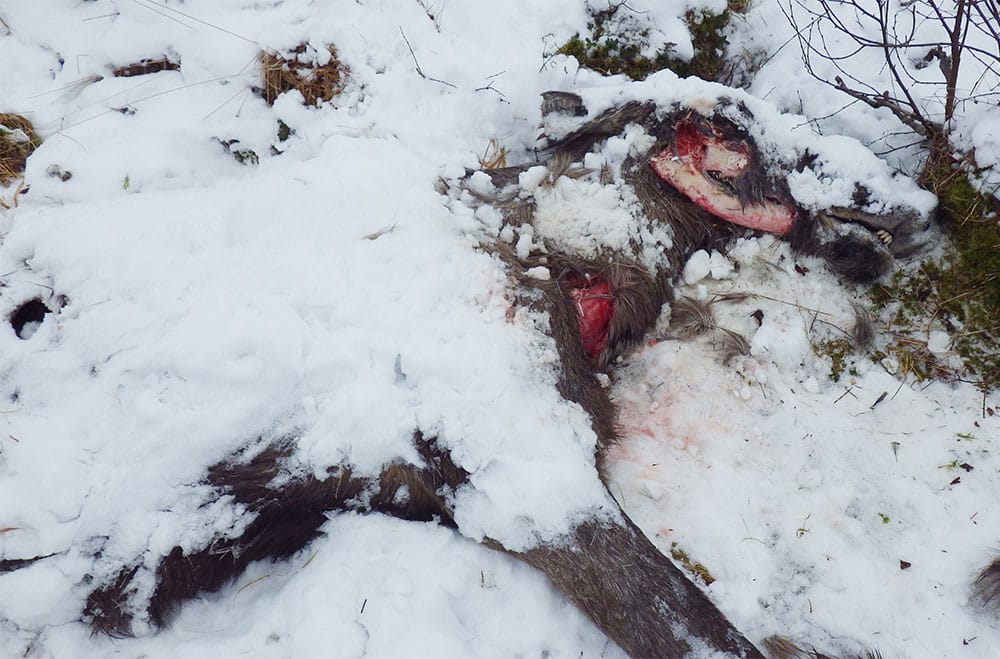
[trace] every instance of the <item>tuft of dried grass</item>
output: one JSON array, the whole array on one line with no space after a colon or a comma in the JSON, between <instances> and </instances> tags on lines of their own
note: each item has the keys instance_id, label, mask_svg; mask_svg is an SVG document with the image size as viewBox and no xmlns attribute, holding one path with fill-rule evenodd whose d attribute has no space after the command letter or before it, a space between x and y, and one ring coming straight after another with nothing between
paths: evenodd
<instances>
[{"instance_id":1,"label":"tuft of dried grass","mask_svg":"<svg viewBox=\"0 0 1000 659\"><path fill-rule=\"evenodd\" d=\"M672 542L670 550L670 555L675 561L681 564L683 568L707 586L709 586L716 580L710 572L702 563L693 560L676 542Z\"/></svg>"},{"instance_id":2,"label":"tuft of dried grass","mask_svg":"<svg viewBox=\"0 0 1000 659\"><path fill-rule=\"evenodd\" d=\"M491 138L483 154L479 159L480 168L488 170L507 167L506 157L508 154L508 150L500 144L496 138Z\"/></svg>"},{"instance_id":3,"label":"tuft of dried grass","mask_svg":"<svg viewBox=\"0 0 1000 659\"><path fill-rule=\"evenodd\" d=\"M273 104L278 96L288 91L297 90L301 93L307 106L315 106L329 101L342 92L346 86L349 70L339 59L334 45L328 45L329 59L325 64L319 64L319 52L306 44L300 44L289 51L280 53L264 51L259 54L263 84L262 95L269 104Z\"/></svg>"},{"instance_id":4,"label":"tuft of dried grass","mask_svg":"<svg viewBox=\"0 0 1000 659\"><path fill-rule=\"evenodd\" d=\"M0 113L0 186L6 186L14 180L21 177L25 168L26 160L40 144L40 140L36 135L31 121L21 115L6 113Z\"/></svg>"}]
</instances>

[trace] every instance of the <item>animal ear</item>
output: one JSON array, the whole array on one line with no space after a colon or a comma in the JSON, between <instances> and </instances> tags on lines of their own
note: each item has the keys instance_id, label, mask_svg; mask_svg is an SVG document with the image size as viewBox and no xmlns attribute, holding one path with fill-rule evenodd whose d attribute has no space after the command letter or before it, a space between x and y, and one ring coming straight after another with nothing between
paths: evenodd
<instances>
[{"instance_id":1,"label":"animal ear","mask_svg":"<svg viewBox=\"0 0 1000 659\"><path fill-rule=\"evenodd\" d=\"M542 93L541 113L543 118L551 114L565 114L575 116L586 116L587 110L582 99L579 95L573 93L560 91L547 91Z\"/></svg>"}]
</instances>

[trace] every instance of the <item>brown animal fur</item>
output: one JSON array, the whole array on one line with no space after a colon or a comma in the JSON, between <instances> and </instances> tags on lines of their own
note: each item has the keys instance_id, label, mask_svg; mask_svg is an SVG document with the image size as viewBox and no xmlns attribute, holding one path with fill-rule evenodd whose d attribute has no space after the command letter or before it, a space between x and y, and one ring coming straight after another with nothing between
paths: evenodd
<instances>
[{"instance_id":1,"label":"brown animal fur","mask_svg":"<svg viewBox=\"0 0 1000 659\"><path fill-rule=\"evenodd\" d=\"M468 474L456 466L436 442L417 433L413 439L423 461L420 465L393 463L376 479L357 478L347 465L330 470L324 479L308 476L289 477L295 472L290 462L295 438L278 441L248 460L239 456L209 468L206 479L222 496L229 495L257 515L240 538L222 540L188 555L178 547L161 559L156 572L157 587L145 610L154 626L166 625L177 605L201 592L217 590L240 574L253 561L285 558L309 544L330 511L377 512L411 520L436 520L454 527L446 494L466 482ZM761 654L733 627L704 594L623 515L621 524L582 523L563 544L546 545L511 555L539 569L610 637L632 656L682 657L691 650L690 639L735 656L763 659ZM562 358L563 369L558 386L561 393L588 411L602 447L615 440L614 411L607 393L594 376L594 363L583 353L576 328L576 315L556 276L549 282L534 282L542 297L531 302L549 310L551 327ZM133 615L126 606L137 567L127 567L111 582L91 592L85 613L95 631L116 635L130 634ZM628 300L630 285L645 290L656 286L625 265L603 271ZM646 326L658 311L641 299L623 306ZM574 260L560 262L568 272L584 272L595 266ZM635 327L619 327L622 341L632 340ZM485 545L506 552L500 543L486 539Z\"/></svg>"},{"instance_id":2,"label":"brown animal fur","mask_svg":"<svg viewBox=\"0 0 1000 659\"><path fill-rule=\"evenodd\" d=\"M762 646L770 659L838 659L837 657L822 652L813 647L805 647L785 637L775 635L762 640ZM843 659L882 659L882 653L876 649L870 649L861 654L855 654Z\"/></svg>"},{"instance_id":3,"label":"brown animal fur","mask_svg":"<svg viewBox=\"0 0 1000 659\"><path fill-rule=\"evenodd\" d=\"M973 585L973 595L980 605L985 606L995 605L996 603L1000 603L1000 557L997 557L980 571Z\"/></svg>"},{"instance_id":4,"label":"brown animal fur","mask_svg":"<svg viewBox=\"0 0 1000 659\"><path fill-rule=\"evenodd\" d=\"M634 657L685 657L697 647L695 643L740 657L763 657L726 619L697 586L654 546L626 516L622 525L602 525L589 521L576 528L571 543L561 547L542 546L516 556L545 573L557 588L598 624L604 633Z\"/></svg>"},{"instance_id":5,"label":"brown animal fur","mask_svg":"<svg viewBox=\"0 0 1000 659\"><path fill-rule=\"evenodd\" d=\"M247 508L253 519L240 538L222 539L187 555L178 547L160 559L156 572L156 588L144 611L155 626L165 625L178 605L204 591L216 591L241 573L252 561L285 558L309 544L331 511L377 512L411 520L436 520L454 527L447 494L467 481L468 476L433 439L416 433L414 438L421 464L393 463L376 478L357 476L347 464L330 470L323 478L300 474L293 468L294 436L272 444L254 456L237 456L209 468L204 481ZM650 153L623 166L625 181L632 185L649 220L671 225L675 240L667 255L669 265L660 272L647 272L628 254L591 261L549 249L544 262L552 278L535 280L524 273L541 262L541 255L520 260L504 245L485 246L505 260L518 287L518 303L546 311L561 360L558 391L589 413L601 448L616 440L614 406L596 374L617 356L642 339L672 295L672 283L691 251L720 247L744 231L714 217L665 184L645 165ZM582 522L566 540L515 554L489 538L483 544L508 553L540 570L611 638L633 657L682 657L700 645L736 656L763 659L763 655L726 619L710 600L621 513L621 523ZM619 132L629 123L641 123L658 141L651 154L673 139L670 121L656 121L654 104L632 102L610 110L552 146L550 153L560 154L552 175L582 174L571 166L600 141ZM605 351L592 359L581 346L577 314L566 287L588 275L606 280L615 303ZM125 566L110 583L100 584L89 596L85 614L96 631L122 635L130 633L134 611L128 604L138 566ZM524 166L486 170L501 192L489 202L503 208L507 223L514 228L533 221L533 203L501 190L515 181ZM741 197L788 199L784 185L757 170L730 184ZM790 237L794 247L815 253L826 249L804 221L805 228ZM582 105L563 94L547 97L547 109L580 115ZM881 266L852 271L856 279L880 272ZM744 345L729 337L736 351Z\"/></svg>"},{"instance_id":6,"label":"brown animal fur","mask_svg":"<svg viewBox=\"0 0 1000 659\"><path fill-rule=\"evenodd\" d=\"M716 182L723 183L744 205L771 199L794 206L784 179L767 174L762 165L762 157L754 142L742 128L723 116L705 117L681 110L659 120L655 103L633 101L607 111L548 147L551 154L578 160L602 140L622 132L628 124L639 124L657 140L643 155L627 160L623 167L623 176L638 196L647 217L652 221L670 226L677 237L671 255L672 274L679 272L680 260L696 250L723 246L745 230L718 219L666 184L647 165L648 159L673 142L675 125L683 118L704 130L719 130L729 139L743 140L749 149L752 166L743 175ZM801 208L791 231L786 237L794 250L825 259L830 268L849 281L866 283L873 281L890 271L894 253L905 257L920 250L922 225L909 211L896 209L884 217L867 214L856 208L836 208L810 216ZM515 181L520 168L510 167L499 178L490 173L496 185ZM878 228L898 235L890 250L873 233ZM869 192L860 189L856 195L859 207L868 201ZM739 105L740 111L749 118L750 111Z\"/></svg>"}]
</instances>

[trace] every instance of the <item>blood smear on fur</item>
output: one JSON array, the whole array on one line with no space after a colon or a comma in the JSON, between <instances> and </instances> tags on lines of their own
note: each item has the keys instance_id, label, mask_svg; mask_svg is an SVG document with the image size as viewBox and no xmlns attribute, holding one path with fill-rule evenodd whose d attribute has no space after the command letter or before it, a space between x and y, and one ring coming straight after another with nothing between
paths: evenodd
<instances>
[{"instance_id":1,"label":"blood smear on fur","mask_svg":"<svg viewBox=\"0 0 1000 659\"><path fill-rule=\"evenodd\" d=\"M590 357L595 358L606 348L611 317L614 312L614 301L607 281L601 280L586 283L582 286L573 288L570 293L577 312L581 339L584 349Z\"/></svg>"}]
</instances>

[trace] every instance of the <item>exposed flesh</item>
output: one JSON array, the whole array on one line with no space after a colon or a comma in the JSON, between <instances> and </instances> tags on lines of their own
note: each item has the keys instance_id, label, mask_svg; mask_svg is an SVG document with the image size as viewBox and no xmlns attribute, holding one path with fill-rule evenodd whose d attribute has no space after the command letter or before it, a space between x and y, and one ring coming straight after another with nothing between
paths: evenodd
<instances>
[{"instance_id":1,"label":"exposed flesh","mask_svg":"<svg viewBox=\"0 0 1000 659\"><path fill-rule=\"evenodd\" d=\"M721 139L701 133L689 121L678 123L673 147L669 146L651 159L650 165L659 177L666 181L700 207L720 218L738 225L780 235L789 231L795 219L795 210L789 205L767 200L761 203L753 202L744 203L734 195L727 192L707 176L708 171L721 178L729 178L743 174L751 164L750 150L744 142Z\"/></svg>"}]
</instances>

